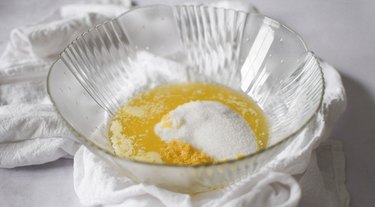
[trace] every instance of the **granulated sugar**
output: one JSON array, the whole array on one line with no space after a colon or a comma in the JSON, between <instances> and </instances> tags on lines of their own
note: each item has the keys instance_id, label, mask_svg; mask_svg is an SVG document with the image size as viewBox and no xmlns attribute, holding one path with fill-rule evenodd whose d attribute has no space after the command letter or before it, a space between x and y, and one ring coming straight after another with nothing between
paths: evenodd
<instances>
[{"instance_id":1,"label":"granulated sugar","mask_svg":"<svg viewBox=\"0 0 375 207\"><path fill-rule=\"evenodd\" d=\"M256 140L252 131L245 120L238 114L225 105L215 101L194 101L179 106L174 110L167 114L155 127L155 133L163 140L167 142L177 139L184 141L201 150L219 161L229 159L235 159L241 156L250 154L256 151Z\"/></svg>"}]
</instances>

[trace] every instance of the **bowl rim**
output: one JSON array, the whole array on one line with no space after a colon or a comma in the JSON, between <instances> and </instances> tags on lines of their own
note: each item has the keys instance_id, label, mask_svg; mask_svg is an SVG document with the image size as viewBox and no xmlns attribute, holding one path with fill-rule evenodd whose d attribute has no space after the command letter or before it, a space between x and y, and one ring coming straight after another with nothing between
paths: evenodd
<instances>
[{"instance_id":1,"label":"bowl rim","mask_svg":"<svg viewBox=\"0 0 375 207\"><path fill-rule=\"evenodd\" d=\"M62 119L70 129L78 135L76 139L71 139L77 141L77 139L93 153L99 156L97 152L95 152L90 148L94 148L106 154L115 159L136 164L168 168L191 169L197 169L218 166L222 166L227 164L231 164L256 157L265 151L269 151L293 138L306 127L318 113L322 107L326 85L322 68L319 60L313 52L309 50L305 42L298 33L279 21L260 13L251 13L232 9L222 8L204 5L179 5L154 4L152 5L143 6L132 8L116 17L102 23L94 26L77 36L72 42L68 44L60 54L58 59L51 64L47 76L47 92L53 105L57 112L62 118ZM231 159L219 162L194 165L180 165L165 163L156 163L140 161L133 159L122 157L120 157L97 145L88 139L76 129L73 126L63 115L56 106L58 106L54 100L50 90L50 76L55 64L61 60L61 56L67 49L70 46L81 37L100 26L118 19L136 10L140 10L145 8L160 7L174 8L179 6L190 6L194 7L199 6L206 8L213 8L228 11L238 12L259 17L278 23L280 27L283 27L296 36L302 44L306 53L311 53L314 59L316 59L322 83L321 95L318 106L315 111L297 130L269 147L266 148L236 159ZM93 98L90 92L89 95ZM69 139L71 138L63 137ZM98 102L94 99L95 102Z\"/></svg>"}]
</instances>

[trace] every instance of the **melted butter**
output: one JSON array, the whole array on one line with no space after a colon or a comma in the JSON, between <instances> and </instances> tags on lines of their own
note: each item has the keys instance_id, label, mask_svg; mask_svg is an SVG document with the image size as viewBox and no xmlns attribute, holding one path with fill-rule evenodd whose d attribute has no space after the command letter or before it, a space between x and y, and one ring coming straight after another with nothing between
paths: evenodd
<instances>
[{"instance_id":1,"label":"melted butter","mask_svg":"<svg viewBox=\"0 0 375 207\"><path fill-rule=\"evenodd\" d=\"M180 105L193 101L217 101L227 106L242 116L253 131L256 138L257 150L265 149L268 139L268 128L265 116L260 107L247 96L241 92L235 91L221 85L209 83L184 83L180 84L172 84L160 86L138 94L127 102L114 117L111 122L109 135L115 151L117 155L143 161L160 162L163 157L156 156L165 154L166 144L154 132L154 126L163 119L169 119L168 118L168 113L176 108ZM175 162L171 163L166 157L162 160L167 163L179 164ZM168 121L164 120L165 127L170 127ZM201 160L211 160L211 158L205 158ZM185 164L190 162L183 161ZM241 154L239 157L245 156ZM152 159L147 158L152 157Z\"/></svg>"}]
</instances>

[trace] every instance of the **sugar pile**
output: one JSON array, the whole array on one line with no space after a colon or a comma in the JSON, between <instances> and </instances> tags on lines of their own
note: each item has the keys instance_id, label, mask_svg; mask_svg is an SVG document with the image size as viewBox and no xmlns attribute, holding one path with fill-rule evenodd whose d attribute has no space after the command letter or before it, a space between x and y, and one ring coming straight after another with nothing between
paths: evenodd
<instances>
[{"instance_id":1,"label":"sugar pile","mask_svg":"<svg viewBox=\"0 0 375 207\"><path fill-rule=\"evenodd\" d=\"M174 110L167 114L155 127L154 131L162 140L168 142L177 139L187 142L196 148L203 151L217 160L235 159L240 156L247 155L256 151L256 140L254 134L244 119L238 114L223 104L213 101L194 101L179 106Z\"/></svg>"}]
</instances>

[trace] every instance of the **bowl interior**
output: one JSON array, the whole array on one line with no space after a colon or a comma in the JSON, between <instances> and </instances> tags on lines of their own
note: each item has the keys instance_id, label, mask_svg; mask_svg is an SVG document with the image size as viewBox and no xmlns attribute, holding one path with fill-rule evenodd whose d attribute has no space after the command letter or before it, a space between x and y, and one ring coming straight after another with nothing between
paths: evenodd
<instances>
[{"instance_id":1,"label":"bowl interior","mask_svg":"<svg viewBox=\"0 0 375 207\"><path fill-rule=\"evenodd\" d=\"M51 68L48 79L48 89L50 96L61 115L81 136L81 140L94 152L108 159L136 181L165 184L159 176L158 181L151 176L142 172L141 168L154 165L141 163L115 157L107 135L108 121L124 102L139 92L162 84L178 82L215 82L242 91L259 104L265 113L270 127L269 142L267 151L274 150L272 154L276 154L275 146L301 129L315 113L321 104L323 89L322 73L316 57L308 51L302 39L295 33L278 22L262 15L204 6L152 6L133 9L117 18L96 27L81 36L65 49L58 61ZM176 184L179 191L198 192L223 185L238 176L230 176L224 172L226 179L221 176L209 180L198 177L197 168L190 172L192 177ZM238 174L250 173L257 168L250 166L260 162L265 162L272 157L254 159L254 155L249 155L242 164L247 167ZM169 166L170 183L176 181L171 178L174 170L173 166ZM200 183L200 187L191 188L191 183ZM242 161L238 161L235 169L239 169ZM209 178L206 166L203 174ZM129 170L130 166L139 170L133 171ZM164 70L155 70L156 66ZM176 169L176 175L181 172Z\"/></svg>"}]
</instances>

